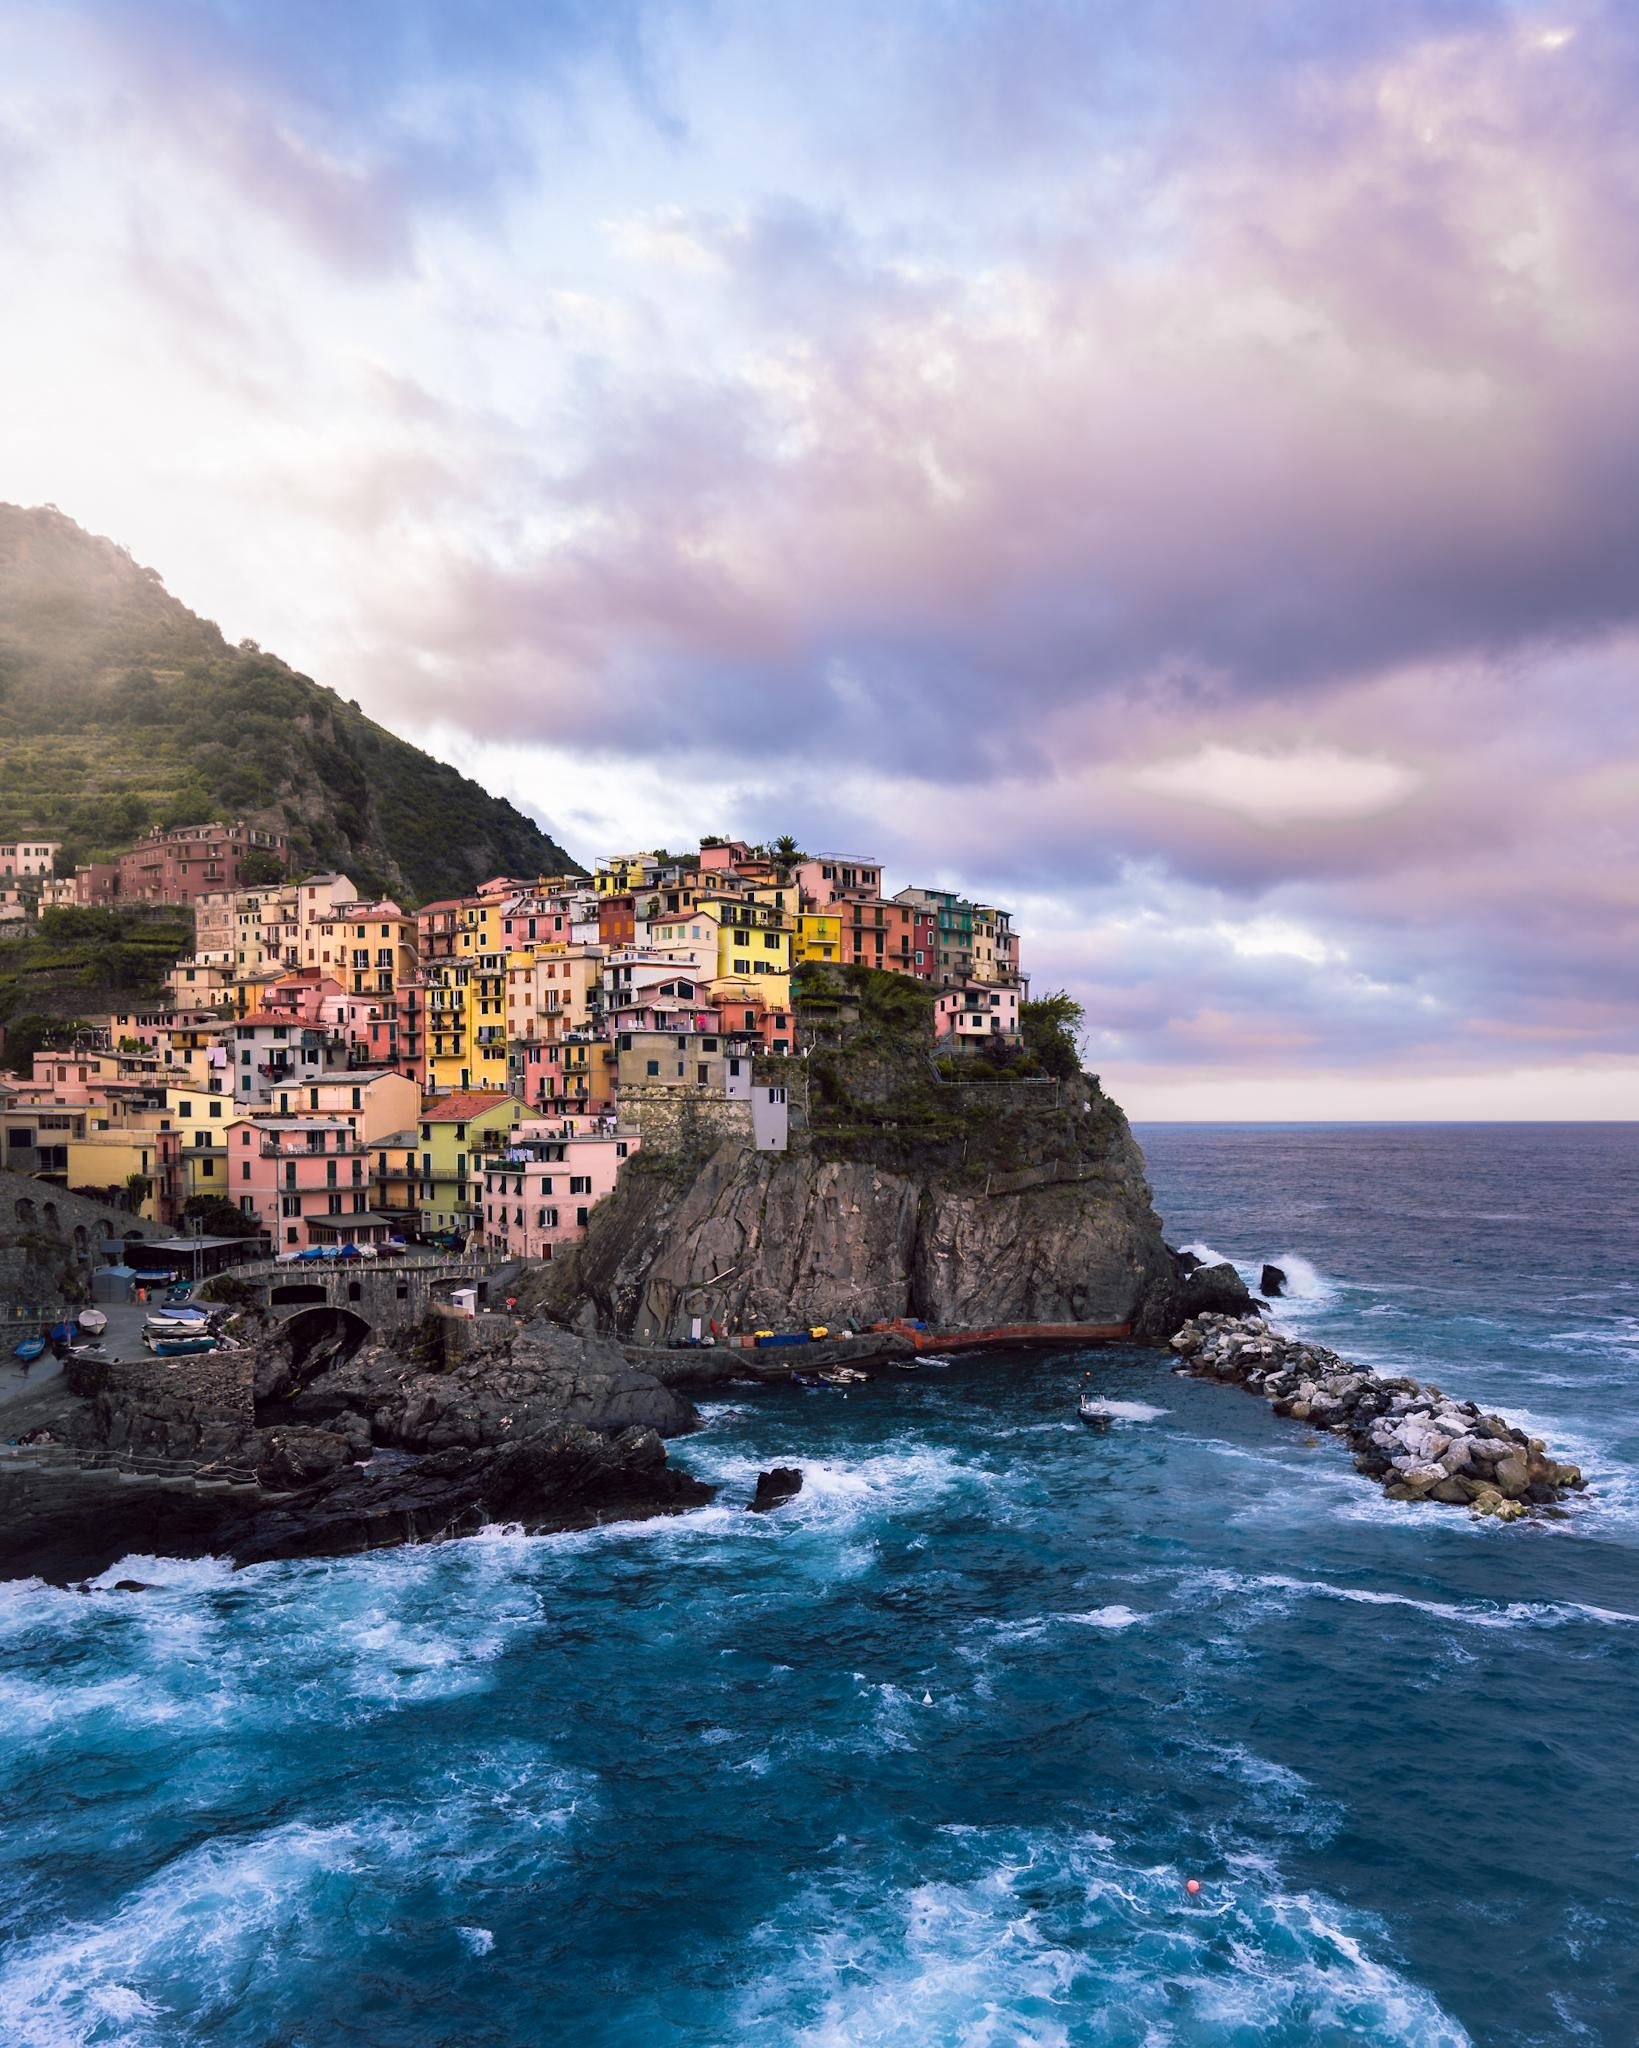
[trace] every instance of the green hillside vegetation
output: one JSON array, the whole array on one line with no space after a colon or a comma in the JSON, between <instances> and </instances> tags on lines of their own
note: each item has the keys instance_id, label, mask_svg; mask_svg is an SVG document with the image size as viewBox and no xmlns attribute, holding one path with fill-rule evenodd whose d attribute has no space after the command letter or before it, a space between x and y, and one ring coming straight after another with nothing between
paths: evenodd
<instances>
[{"instance_id":1,"label":"green hillside vegetation","mask_svg":"<svg viewBox=\"0 0 1639 2048\"><path fill-rule=\"evenodd\" d=\"M0 505L0 838L35 830L64 842L64 863L108 858L151 828L236 819L289 831L294 872L340 868L368 892L389 891L409 905L468 890L495 873L532 876L579 870L557 844L519 810L378 725L357 708L247 641L236 647L169 594L158 576L111 542L90 535L55 509Z\"/></svg>"},{"instance_id":2,"label":"green hillside vegetation","mask_svg":"<svg viewBox=\"0 0 1639 2048\"><path fill-rule=\"evenodd\" d=\"M36 1048L71 1040L74 1020L110 1011L156 1007L164 992L165 974L175 960L193 949L192 915L181 910L97 910L66 908L45 911L35 932L21 939L0 942L0 1022L7 1031L3 1063L25 1073Z\"/></svg>"}]
</instances>

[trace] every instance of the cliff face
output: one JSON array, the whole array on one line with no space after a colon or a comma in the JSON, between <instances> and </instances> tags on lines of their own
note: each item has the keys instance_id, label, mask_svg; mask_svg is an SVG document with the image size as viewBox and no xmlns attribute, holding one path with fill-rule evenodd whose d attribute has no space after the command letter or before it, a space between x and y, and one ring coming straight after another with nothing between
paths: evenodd
<instances>
[{"instance_id":1,"label":"cliff face","mask_svg":"<svg viewBox=\"0 0 1639 2048\"><path fill-rule=\"evenodd\" d=\"M599 1325L645 1344L685 1333L696 1315L735 1330L918 1316L936 1327L986 1327L1022 1322L1129 1322L1146 1339L1165 1336L1178 1281L1146 1183L1143 1157L1119 1109L1080 1081L1055 1093L1048 1108L992 1110L931 1140L896 1122L875 1131L817 1127L786 1155L756 1153L726 1142L702 1160L637 1158L615 1196L595 1210L584 1246L532 1282L551 1313L585 1315L588 1301Z\"/></svg>"}]
</instances>

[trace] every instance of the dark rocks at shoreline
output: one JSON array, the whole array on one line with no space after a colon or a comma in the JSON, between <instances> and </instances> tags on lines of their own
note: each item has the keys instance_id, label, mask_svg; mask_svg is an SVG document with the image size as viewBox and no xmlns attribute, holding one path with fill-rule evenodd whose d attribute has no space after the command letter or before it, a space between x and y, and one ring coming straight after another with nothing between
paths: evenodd
<instances>
[{"instance_id":1,"label":"dark rocks at shoreline","mask_svg":"<svg viewBox=\"0 0 1639 2048\"><path fill-rule=\"evenodd\" d=\"M1191 1319L1171 1340L1183 1373L1237 1384L1268 1399L1277 1413L1346 1438L1359 1470L1382 1483L1390 1499L1469 1507L1476 1514L1516 1521L1535 1507L1549 1507L1586 1484L1578 1467L1556 1461L1540 1439L1532 1439L1502 1418L1406 1377L1380 1378L1326 1348L1279 1335L1251 1317L1210 1314Z\"/></svg>"},{"instance_id":2,"label":"dark rocks at shoreline","mask_svg":"<svg viewBox=\"0 0 1639 2048\"><path fill-rule=\"evenodd\" d=\"M803 1474L799 1468L776 1467L770 1470L758 1472L753 1498L748 1506L748 1512L764 1513L773 1510L800 1493L803 1485Z\"/></svg>"},{"instance_id":3,"label":"dark rocks at shoreline","mask_svg":"<svg viewBox=\"0 0 1639 2048\"><path fill-rule=\"evenodd\" d=\"M303 1352L288 1329L270 1331L252 1348L200 1358L103 1367L63 1394L63 1458L0 1471L0 1572L37 1574L62 1582L96 1575L125 1554L224 1555L239 1563L338 1553L463 1534L494 1520L544 1531L688 1508L710 1500L714 1491L668 1465L663 1438L696 1426L692 1404L623 1356L618 1345L540 1323L481 1336L453 1360L443 1356L437 1329L406 1333L397 1345L371 1341L348 1357L325 1344Z\"/></svg>"},{"instance_id":4,"label":"dark rocks at shoreline","mask_svg":"<svg viewBox=\"0 0 1639 2048\"><path fill-rule=\"evenodd\" d=\"M1235 1316L1258 1312L1260 1305L1251 1295L1234 1266L1227 1261L1211 1266L1198 1264L1183 1280L1180 1291L1180 1320L1184 1322L1211 1314Z\"/></svg>"},{"instance_id":5,"label":"dark rocks at shoreline","mask_svg":"<svg viewBox=\"0 0 1639 2048\"><path fill-rule=\"evenodd\" d=\"M1279 1298L1284 1295L1288 1284L1288 1276L1282 1268L1266 1261L1262 1267L1259 1288L1260 1293L1267 1298Z\"/></svg>"},{"instance_id":6,"label":"dark rocks at shoreline","mask_svg":"<svg viewBox=\"0 0 1639 2048\"><path fill-rule=\"evenodd\" d=\"M489 1450L454 1448L386 1468L351 1466L285 1502L261 1508L227 1531L224 1549L240 1566L283 1558L337 1555L472 1534L490 1523L516 1524L529 1533L564 1531L607 1521L677 1512L709 1502L715 1490L668 1464L663 1440L652 1430L631 1428L608 1436L570 1423Z\"/></svg>"}]
</instances>

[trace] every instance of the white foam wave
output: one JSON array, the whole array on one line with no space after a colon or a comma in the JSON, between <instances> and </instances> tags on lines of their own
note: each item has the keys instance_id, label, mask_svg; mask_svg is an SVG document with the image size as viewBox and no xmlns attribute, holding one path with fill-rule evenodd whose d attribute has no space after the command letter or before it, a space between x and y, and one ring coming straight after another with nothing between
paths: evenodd
<instances>
[{"instance_id":1,"label":"white foam wave","mask_svg":"<svg viewBox=\"0 0 1639 2048\"><path fill-rule=\"evenodd\" d=\"M1286 1275L1286 1284L1280 1300L1309 1307L1322 1306L1335 1300L1339 1292L1339 1283L1321 1272L1309 1259L1298 1253L1287 1251L1272 1255L1266 1263L1277 1267ZM1261 1276L1262 1261L1254 1271L1253 1285Z\"/></svg>"},{"instance_id":2,"label":"white foam wave","mask_svg":"<svg viewBox=\"0 0 1639 2048\"><path fill-rule=\"evenodd\" d=\"M1093 2048L1105 2044L1280 2038L1369 2040L1393 2048L1467 2048L1468 2035L1429 1995L1367 1952L1371 1923L1352 1924L1329 1900L1283 1891L1276 1876L1244 1865L1208 1874L1198 1899L1188 1897L1180 1868L1123 1861L1105 1837L1037 1835L999 1840L977 1829L942 1831L954 1857L984 1865L971 1875L913 1883L861 1905L857 1887L806 1893L755 1932L750 1951L767 1965L740 2002L734 2038L777 2038L812 2048Z\"/></svg>"},{"instance_id":3,"label":"white foam wave","mask_svg":"<svg viewBox=\"0 0 1639 2048\"><path fill-rule=\"evenodd\" d=\"M1169 1413L1168 1409L1143 1402L1084 1397L1080 1405L1086 1411L1093 1412L1111 1419L1142 1423L1156 1420Z\"/></svg>"},{"instance_id":4,"label":"white foam wave","mask_svg":"<svg viewBox=\"0 0 1639 2048\"><path fill-rule=\"evenodd\" d=\"M1196 1258L1205 1266L1212 1266L1235 1263L1211 1246L1203 1242L1194 1242L1179 1249Z\"/></svg>"},{"instance_id":5,"label":"white foam wave","mask_svg":"<svg viewBox=\"0 0 1639 2048\"><path fill-rule=\"evenodd\" d=\"M222 2037L242 2004L247 1982L285 1952L301 1953L318 1907L356 1928L389 1925L408 1872L437 1872L456 1909L481 1873L537 1872L546 1843L567 1834L588 1802L590 1779L546 1765L530 1750L513 1746L467 1755L440 1770L425 1799L399 1810L375 1809L335 1824L289 1823L247 1838L216 1840L177 1858L127 1895L106 1919L61 1926L12 1948L0 1963L0 2041L36 2048L173 2048ZM492 1931L454 1920L444 1924L475 1957L493 1948Z\"/></svg>"},{"instance_id":6,"label":"white foam wave","mask_svg":"<svg viewBox=\"0 0 1639 2048\"><path fill-rule=\"evenodd\" d=\"M1185 1569L1176 1575L1181 1585L1237 1598L1273 1595L1309 1596L1377 1607L1397 1607L1417 1611L1441 1620L1484 1629L1556 1627L1581 1622L1620 1626L1639 1625L1639 1614L1570 1601L1440 1601L1379 1589L1343 1586L1276 1573L1251 1575Z\"/></svg>"},{"instance_id":7,"label":"white foam wave","mask_svg":"<svg viewBox=\"0 0 1639 2048\"><path fill-rule=\"evenodd\" d=\"M1068 1613L1058 1617L1067 1623L1108 1630L1120 1630L1139 1624L1146 1618L1125 1605L1116 1603L1082 1613Z\"/></svg>"}]
</instances>

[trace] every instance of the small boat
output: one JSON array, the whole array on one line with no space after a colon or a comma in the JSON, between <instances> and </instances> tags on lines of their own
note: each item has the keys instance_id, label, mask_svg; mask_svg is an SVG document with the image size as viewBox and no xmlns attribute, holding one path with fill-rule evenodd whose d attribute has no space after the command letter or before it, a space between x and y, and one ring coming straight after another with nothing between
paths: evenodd
<instances>
[{"instance_id":1,"label":"small boat","mask_svg":"<svg viewBox=\"0 0 1639 2048\"><path fill-rule=\"evenodd\" d=\"M22 1362L31 1363L42 1355L46 1348L46 1340L38 1335L21 1340L14 1348L13 1356Z\"/></svg>"},{"instance_id":2,"label":"small boat","mask_svg":"<svg viewBox=\"0 0 1639 2048\"><path fill-rule=\"evenodd\" d=\"M792 1384L811 1390L823 1390L828 1383L818 1374L811 1372L793 1372L791 1376Z\"/></svg>"},{"instance_id":3,"label":"small boat","mask_svg":"<svg viewBox=\"0 0 1639 2048\"><path fill-rule=\"evenodd\" d=\"M821 1372L818 1376L826 1385L839 1386L866 1382L870 1376L861 1370L844 1366L835 1366Z\"/></svg>"},{"instance_id":4,"label":"small boat","mask_svg":"<svg viewBox=\"0 0 1639 2048\"><path fill-rule=\"evenodd\" d=\"M166 1305L177 1305L188 1302L193 1290L190 1282L179 1282L168 1289L165 1296Z\"/></svg>"},{"instance_id":5,"label":"small boat","mask_svg":"<svg viewBox=\"0 0 1639 2048\"><path fill-rule=\"evenodd\" d=\"M78 1332L76 1323L71 1321L61 1321L52 1326L49 1334L51 1343L70 1344L76 1339Z\"/></svg>"},{"instance_id":6,"label":"small boat","mask_svg":"<svg viewBox=\"0 0 1639 2048\"><path fill-rule=\"evenodd\" d=\"M209 1335L164 1335L145 1330L144 1340L151 1352L160 1357L177 1357L212 1353L219 1348L217 1338Z\"/></svg>"},{"instance_id":7,"label":"small boat","mask_svg":"<svg viewBox=\"0 0 1639 2048\"><path fill-rule=\"evenodd\" d=\"M95 1308L89 1308L80 1312L78 1319L80 1328L84 1333L99 1334L107 1329L107 1317L102 1311Z\"/></svg>"},{"instance_id":8,"label":"small boat","mask_svg":"<svg viewBox=\"0 0 1639 2048\"><path fill-rule=\"evenodd\" d=\"M913 1355L906 1357L891 1357L887 1361L891 1368L897 1371L908 1373L918 1372L921 1368L923 1361L919 1358Z\"/></svg>"},{"instance_id":9,"label":"small boat","mask_svg":"<svg viewBox=\"0 0 1639 2048\"><path fill-rule=\"evenodd\" d=\"M1081 1421L1091 1427L1101 1430L1109 1430L1111 1418L1106 1405L1090 1396L1082 1395L1078 1403L1078 1414Z\"/></svg>"}]
</instances>

